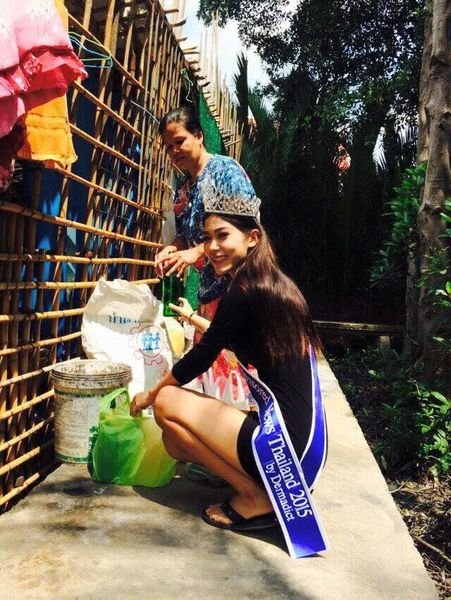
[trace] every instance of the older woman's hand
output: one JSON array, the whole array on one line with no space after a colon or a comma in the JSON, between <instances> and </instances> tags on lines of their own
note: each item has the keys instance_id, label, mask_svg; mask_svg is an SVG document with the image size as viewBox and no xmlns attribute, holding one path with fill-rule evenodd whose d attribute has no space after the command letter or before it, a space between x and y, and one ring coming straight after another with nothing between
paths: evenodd
<instances>
[{"instance_id":1,"label":"older woman's hand","mask_svg":"<svg viewBox=\"0 0 451 600\"><path fill-rule=\"evenodd\" d=\"M203 248L203 244L184 250L173 252L165 259L164 265L166 270L164 274L168 276L175 273L178 277L182 277L186 269L190 266L195 264L204 253Z\"/></svg>"},{"instance_id":2,"label":"older woman's hand","mask_svg":"<svg viewBox=\"0 0 451 600\"><path fill-rule=\"evenodd\" d=\"M177 251L177 247L174 245L170 245L163 248L160 252L156 254L154 259L155 267L156 272L159 277L162 277L167 266L166 262L169 257L170 256Z\"/></svg>"}]
</instances>

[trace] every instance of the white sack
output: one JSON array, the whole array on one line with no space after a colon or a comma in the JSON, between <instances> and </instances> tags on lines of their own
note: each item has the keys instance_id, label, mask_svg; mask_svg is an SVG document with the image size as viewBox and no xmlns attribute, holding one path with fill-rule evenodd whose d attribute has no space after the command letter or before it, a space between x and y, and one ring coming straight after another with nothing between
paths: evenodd
<instances>
[{"instance_id":1,"label":"white sack","mask_svg":"<svg viewBox=\"0 0 451 600\"><path fill-rule=\"evenodd\" d=\"M103 278L98 281L86 307L81 328L83 348L88 358L116 361L126 363L132 367L133 379L130 385L131 398L136 393L150 388L172 368L174 358L169 344L162 314L162 305L145 284L137 284L122 280L107 281Z\"/></svg>"}]
</instances>

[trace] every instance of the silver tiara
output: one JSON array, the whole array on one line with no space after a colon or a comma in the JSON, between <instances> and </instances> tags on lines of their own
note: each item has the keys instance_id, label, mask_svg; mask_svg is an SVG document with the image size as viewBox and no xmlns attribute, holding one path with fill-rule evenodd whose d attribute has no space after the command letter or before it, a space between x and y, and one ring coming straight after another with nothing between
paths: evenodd
<instances>
[{"instance_id":1,"label":"silver tiara","mask_svg":"<svg viewBox=\"0 0 451 600\"><path fill-rule=\"evenodd\" d=\"M261 202L259 198L244 191L241 191L239 196L232 192L228 193L228 191L220 188L215 184L208 173L199 183L205 212L208 213L214 213L254 217L258 222L260 219L260 213L259 209Z\"/></svg>"}]
</instances>

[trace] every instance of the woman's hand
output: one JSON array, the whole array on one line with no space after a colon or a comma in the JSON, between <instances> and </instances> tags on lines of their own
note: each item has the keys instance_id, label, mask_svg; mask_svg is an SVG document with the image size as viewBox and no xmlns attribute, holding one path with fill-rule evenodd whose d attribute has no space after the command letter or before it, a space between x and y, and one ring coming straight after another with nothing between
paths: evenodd
<instances>
[{"instance_id":1,"label":"woman's hand","mask_svg":"<svg viewBox=\"0 0 451 600\"><path fill-rule=\"evenodd\" d=\"M131 403L130 408L130 413L132 417L140 416L143 409L153 406L155 399L156 394L151 390L147 390L149 391L142 392L135 395Z\"/></svg>"},{"instance_id":2,"label":"woman's hand","mask_svg":"<svg viewBox=\"0 0 451 600\"><path fill-rule=\"evenodd\" d=\"M171 252L164 261L165 275L169 276L175 273L178 277L182 277L186 269L197 262L200 257L204 254L204 248L203 244L188 249Z\"/></svg>"},{"instance_id":3,"label":"woman's hand","mask_svg":"<svg viewBox=\"0 0 451 600\"><path fill-rule=\"evenodd\" d=\"M160 252L156 254L154 259L155 267L156 272L159 277L163 277L166 266L166 261L170 255L177 251L177 247L174 245L169 245L165 247Z\"/></svg>"},{"instance_id":4,"label":"woman's hand","mask_svg":"<svg viewBox=\"0 0 451 600\"><path fill-rule=\"evenodd\" d=\"M178 299L179 304L177 305L169 303L169 307L180 316L181 320L188 322L189 319L192 315L194 311L189 302L184 298L182 297Z\"/></svg>"},{"instance_id":5,"label":"woman's hand","mask_svg":"<svg viewBox=\"0 0 451 600\"><path fill-rule=\"evenodd\" d=\"M190 325L194 326L197 331L204 333L209 327L211 323L208 319L202 317L194 310L192 308L188 301L184 298L178 298L179 305L169 304L169 307L177 313L182 321L186 321Z\"/></svg>"},{"instance_id":6,"label":"woman's hand","mask_svg":"<svg viewBox=\"0 0 451 600\"><path fill-rule=\"evenodd\" d=\"M181 384L173 377L172 372L168 372L162 378L152 389L136 394L133 399L130 406L130 413L132 417L140 416L143 409L153 406L159 391L164 387L169 385L179 387Z\"/></svg>"}]
</instances>

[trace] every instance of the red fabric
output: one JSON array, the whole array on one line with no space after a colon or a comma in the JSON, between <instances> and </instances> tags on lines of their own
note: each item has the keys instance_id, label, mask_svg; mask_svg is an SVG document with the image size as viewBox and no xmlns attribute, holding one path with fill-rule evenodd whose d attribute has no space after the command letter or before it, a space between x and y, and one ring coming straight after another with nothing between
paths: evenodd
<instances>
[{"instance_id":1,"label":"red fabric","mask_svg":"<svg viewBox=\"0 0 451 600\"><path fill-rule=\"evenodd\" d=\"M246 381L240 371L238 361L234 353L229 350L223 349L218 356L210 368L216 384L218 384L221 396L223 396L227 385L233 371L239 378L247 401L253 403L252 396ZM203 317L211 321L216 313L221 298L218 298L207 304L200 304L198 308L198 314ZM236 381L235 377L232 376L232 394L234 399L237 400L240 393ZM258 376L256 369L250 365L246 366L250 372ZM196 331L194 342L197 343L203 335Z\"/></svg>"}]
</instances>

